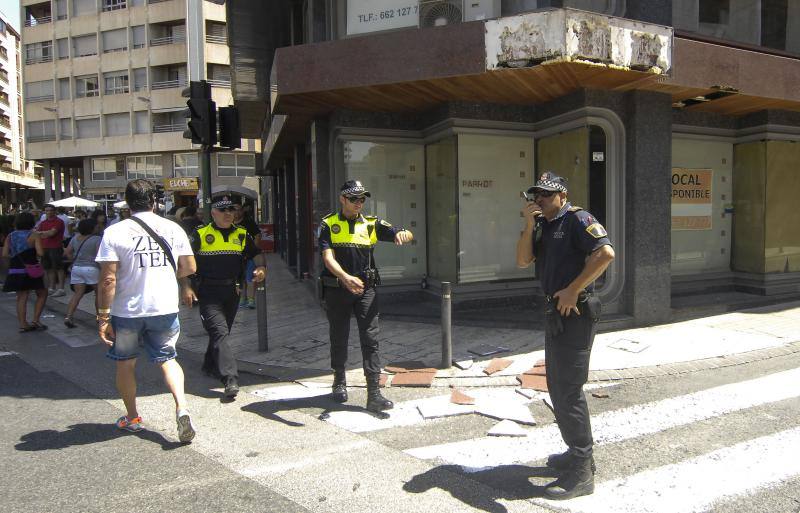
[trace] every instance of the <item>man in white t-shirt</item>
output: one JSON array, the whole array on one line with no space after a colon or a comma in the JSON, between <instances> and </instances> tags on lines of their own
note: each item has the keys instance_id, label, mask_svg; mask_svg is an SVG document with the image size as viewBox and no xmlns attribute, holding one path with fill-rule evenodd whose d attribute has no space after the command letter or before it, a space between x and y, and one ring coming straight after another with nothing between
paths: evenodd
<instances>
[{"instance_id":1,"label":"man in white t-shirt","mask_svg":"<svg viewBox=\"0 0 800 513\"><path fill-rule=\"evenodd\" d=\"M188 238L180 226L153 213L157 189L149 181L139 179L127 183L125 198L135 217L106 228L96 259L101 266L98 288L98 329L101 340L110 346L107 356L117 362L116 384L128 412L115 423L120 430L137 431L143 429L136 405L136 388L135 367L141 341L151 361L160 365L165 381L175 399L179 441L189 443L196 434L188 412L184 388L184 374L177 361L175 347L180 331L178 316L179 304L179 289L177 280L196 272L196 264ZM139 221L150 228L167 247L167 253L156 237L151 236Z\"/></svg>"}]
</instances>

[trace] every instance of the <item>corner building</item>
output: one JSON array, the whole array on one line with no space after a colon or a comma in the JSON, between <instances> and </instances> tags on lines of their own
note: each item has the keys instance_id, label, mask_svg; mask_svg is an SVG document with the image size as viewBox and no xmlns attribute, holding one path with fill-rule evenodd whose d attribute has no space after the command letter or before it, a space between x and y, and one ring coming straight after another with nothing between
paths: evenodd
<instances>
[{"instance_id":1,"label":"corner building","mask_svg":"<svg viewBox=\"0 0 800 513\"><path fill-rule=\"evenodd\" d=\"M233 0L226 4L234 35L231 48L236 103L246 107L245 135L263 139L263 174L272 176L277 207L276 238L287 263L300 277L320 270L313 234L322 216L337 207L338 183L359 177L373 193L364 210L413 229L417 244L402 252L376 251L385 286L395 290L418 290L424 282L434 294L443 280L454 283L454 298L483 300L541 294L533 269L516 269L513 250L521 228L521 193L546 169L569 178L571 202L590 210L607 228L618 257L596 286L606 313L620 325L645 325L669 320L674 297L717 291L796 298L800 285L800 215L791 200L800 192L796 169L800 158L800 5L794 2L673 0L366 1L275 1L268 6Z\"/></svg>"},{"instance_id":2,"label":"corner building","mask_svg":"<svg viewBox=\"0 0 800 513\"><path fill-rule=\"evenodd\" d=\"M168 204L187 205L194 203L199 189L199 148L183 137L187 120L182 116L187 100L180 95L190 80L208 79L212 86L212 97L219 107L233 104L225 7L202 0L21 0L25 101L24 105L28 157L44 166L45 192L52 190L54 199L78 193L108 206L121 199L128 180L146 178L165 185ZM237 185L259 191L258 179L254 176L259 163L260 146L257 141L244 138L241 150L215 153L211 160L212 185ZM174 181L169 178L195 178Z\"/></svg>"}]
</instances>

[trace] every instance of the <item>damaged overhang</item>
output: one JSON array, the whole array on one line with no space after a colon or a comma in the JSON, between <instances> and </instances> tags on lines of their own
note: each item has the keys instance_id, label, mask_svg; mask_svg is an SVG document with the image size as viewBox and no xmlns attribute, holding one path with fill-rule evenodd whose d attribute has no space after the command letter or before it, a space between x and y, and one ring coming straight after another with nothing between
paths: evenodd
<instances>
[{"instance_id":1,"label":"damaged overhang","mask_svg":"<svg viewBox=\"0 0 800 513\"><path fill-rule=\"evenodd\" d=\"M572 62L591 63L619 70L631 70L659 74L669 74L672 66L673 31L670 27L650 24L569 9L560 9L489 20L485 24L486 69L491 71L506 68L522 68L545 64Z\"/></svg>"}]
</instances>

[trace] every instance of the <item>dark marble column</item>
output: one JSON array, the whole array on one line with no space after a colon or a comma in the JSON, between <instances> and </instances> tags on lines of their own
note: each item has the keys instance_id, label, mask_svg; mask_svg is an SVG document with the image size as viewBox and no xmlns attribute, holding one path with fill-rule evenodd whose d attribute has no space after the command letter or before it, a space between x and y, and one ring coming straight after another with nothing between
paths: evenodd
<instances>
[{"instance_id":1,"label":"dark marble column","mask_svg":"<svg viewBox=\"0 0 800 513\"><path fill-rule=\"evenodd\" d=\"M335 209L334 204L335 198L332 198L332 191L335 186L332 166L330 160L329 123L323 119L317 119L312 123L310 134L311 186L311 198L312 206L311 219L315 237L321 219ZM312 242L313 257L312 274L316 275L323 269L315 238Z\"/></svg>"},{"instance_id":2,"label":"dark marble column","mask_svg":"<svg viewBox=\"0 0 800 513\"><path fill-rule=\"evenodd\" d=\"M671 203L670 199L671 139L671 99L669 95L642 91L635 91L627 94L626 139L626 246L625 250L626 280L625 294L628 310L634 317L638 325L647 325L668 321L670 317L671 282L670 271L671 247Z\"/></svg>"}]
</instances>

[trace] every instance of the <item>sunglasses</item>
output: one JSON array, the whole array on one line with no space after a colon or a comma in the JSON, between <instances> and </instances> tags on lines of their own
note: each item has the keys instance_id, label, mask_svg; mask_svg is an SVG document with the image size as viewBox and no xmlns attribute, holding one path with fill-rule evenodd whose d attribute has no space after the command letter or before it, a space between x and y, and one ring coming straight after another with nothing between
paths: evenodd
<instances>
[{"instance_id":1,"label":"sunglasses","mask_svg":"<svg viewBox=\"0 0 800 513\"><path fill-rule=\"evenodd\" d=\"M557 193L554 191L532 190L534 189L532 188L527 191L523 192L523 195L527 201L533 201L540 197L547 198L551 197Z\"/></svg>"},{"instance_id":2,"label":"sunglasses","mask_svg":"<svg viewBox=\"0 0 800 513\"><path fill-rule=\"evenodd\" d=\"M356 204L364 204L366 200L366 196L346 196L346 199L350 202Z\"/></svg>"}]
</instances>

